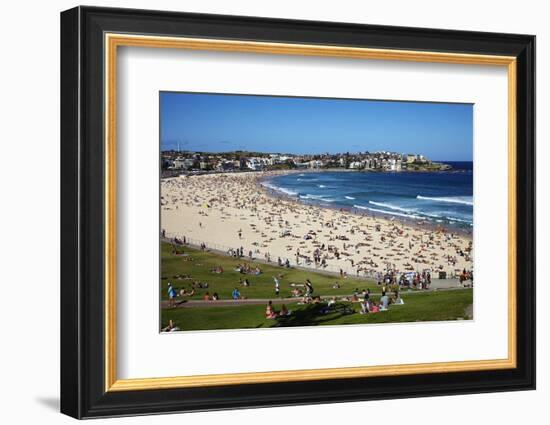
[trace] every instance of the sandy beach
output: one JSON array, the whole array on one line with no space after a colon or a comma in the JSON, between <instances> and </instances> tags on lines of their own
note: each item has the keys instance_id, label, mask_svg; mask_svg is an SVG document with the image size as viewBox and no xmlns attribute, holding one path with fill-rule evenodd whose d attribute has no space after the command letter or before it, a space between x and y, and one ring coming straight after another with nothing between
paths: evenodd
<instances>
[{"instance_id":1,"label":"sandy beach","mask_svg":"<svg viewBox=\"0 0 550 425\"><path fill-rule=\"evenodd\" d=\"M261 181L277 172L248 172L243 173L210 174L169 178L161 180L161 227L167 237L185 238L192 244L204 243L208 247L224 251L243 248L244 255L274 262L288 260L290 264L335 272L343 271L352 276L370 276L390 269L398 273L428 270L436 274L442 270L449 276L457 275L464 269L473 270L472 235L456 233L451 229L416 226L378 216L356 214L352 212L304 204L295 199L271 196L268 190L261 185Z\"/></svg>"}]
</instances>

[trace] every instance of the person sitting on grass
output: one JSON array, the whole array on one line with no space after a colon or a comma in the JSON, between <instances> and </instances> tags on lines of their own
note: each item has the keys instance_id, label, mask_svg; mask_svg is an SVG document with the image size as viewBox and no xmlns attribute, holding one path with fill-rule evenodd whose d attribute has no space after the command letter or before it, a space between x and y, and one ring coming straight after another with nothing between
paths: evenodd
<instances>
[{"instance_id":1,"label":"person sitting on grass","mask_svg":"<svg viewBox=\"0 0 550 425\"><path fill-rule=\"evenodd\" d=\"M306 294L302 297L301 304L310 304L312 301L312 297L311 297Z\"/></svg>"},{"instance_id":2,"label":"person sitting on grass","mask_svg":"<svg viewBox=\"0 0 550 425\"><path fill-rule=\"evenodd\" d=\"M175 300L177 296L177 292L176 291L173 287L171 283L169 281L168 286L167 292L168 294L168 305L170 308L174 308L175 306Z\"/></svg>"},{"instance_id":3,"label":"person sitting on grass","mask_svg":"<svg viewBox=\"0 0 550 425\"><path fill-rule=\"evenodd\" d=\"M192 284L192 288L195 289L195 288L204 289L208 288L209 284L205 282L204 284L198 281L194 281Z\"/></svg>"},{"instance_id":4,"label":"person sitting on grass","mask_svg":"<svg viewBox=\"0 0 550 425\"><path fill-rule=\"evenodd\" d=\"M380 299L380 307L382 311L388 310L390 302L390 298L384 293Z\"/></svg>"},{"instance_id":5,"label":"person sitting on grass","mask_svg":"<svg viewBox=\"0 0 550 425\"><path fill-rule=\"evenodd\" d=\"M189 291L188 291L184 288L183 287L180 291L180 296L185 296L192 297L195 293L195 292L194 288Z\"/></svg>"},{"instance_id":6,"label":"person sitting on grass","mask_svg":"<svg viewBox=\"0 0 550 425\"><path fill-rule=\"evenodd\" d=\"M232 298L233 300L237 300L242 297L241 296L240 292L237 287L235 287L232 293Z\"/></svg>"},{"instance_id":7,"label":"person sitting on grass","mask_svg":"<svg viewBox=\"0 0 550 425\"><path fill-rule=\"evenodd\" d=\"M204 294L203 299L205 301L210 301L211 299L209 292L208 291Z\"/></svg>"},{"instance_id":8,"label":"person sitting on grass","mask_svg":"<svg viewBox=\"0 0 550 425\"><path fill-rule=\"evenodd\" d=\"M272 303L272 302L270 299L266 308L266 314L265 312L266 318L267 319L275 319L278 315L276 311L274 309Z\"/></svg>"},{"instance_id":9,"label":"person sitting on grass","mask_svg":"<svg viewBox=\"0 0 550 425\"><path fill-rule=\"evenodd\" d=\"M212 297L212 300L215 301L219 300L219 296L217 292L215 292Z\"/></svg>"},{"instance_id":10,"label":"person sitting on grass","mask_svg":"<svg viewBox=\"0 0 550 425\"><path fill-rule=\"evenodd\" d=\"M328 302L326 307L322 308L320 312L322 313L320 314L327 314L334 310L336 306L336 297L332 297Z\"/></svg>"},{"instance_id":11,"label":"person sitting on grass","mask_svg":"<svg viewBox=\"0 0 550 425\"><path fill-rule=\"evenodd\" d=\"M216 266L215 268L211 269L211 272L214 273L218 274L222 274L224 271L222 266Z\"/></svg>"},{"instance_id":12,"label":"person sitting on grass","mask_svg":"<svg viewBox=\"0 0 550 425\"><path fill-rule=\"evenodd\" d=\"M366 289L364 292L363 297L365 301L368 301L370 298L370 289Z\"/></svg>"},{"instance_id":13,"label":"person sitting on grass","mask_svg":"<svg viewBox=\"0 0 550 425\"><path fill-rule=\"evenodd\" d=\"M287 309L286 305L284 304L282 304L281 309L279 313L279 316L282 317L290 316L291 315L291 311Z\"/></svg>"},{"instance_id":14,"label":"person sitting on grass","mask_svg":"<svg viewBox=\"0 0 550 425\"><path fill-rule=\"evenodd\" d=\"M172 332L179 331L180 329L179 327L175 326L175 324L171 318L169 321L169 325L161 329L161 332Z\"/></svg>"},{"instance_id":15,"label":"person sitting on grass","mask_svg":"<svg viewBox=\"0 0 550 425\"><path fill-rule=\"evenodd\" d=\"M302 291L300 289L296 288L295 288L293 289L292 289L291 293L293 297L298 297L302 296Z\"/></svg>"},{"instance_id":16,"label":"person sitting on grass","mask_svg":"<svg viewBox=\"0 0 550 425\"><path fill-rule=\"evenodd\" d=\"M246 274L248 272L249 268L248 264L244 263L245 264L239 264L235 269L235 271L237 271L242 274Z\"/></svg>"},{"instance_id":17,"label":"person sitting on grass","mask_svg":"<svg viewBox=\"0 0 550 425\"><path fill-rule=\"evenodd\" d=\"M393 301L392 303L395 305L404 305L404 301L403 300L399 295L398 293L397 296Z\"/></svg>"},{"instance_id":18,"label":"person sitting on grass","mask_svg":"<svg viewBox=\"0 0 550 425\"><path fill-rule=\"evenodd\" d=\"M369 311L371 313L376 313L380 312L380 309L377 303L375 302L373 302L371 307Z\"/></svg>"},{"instance_id":19,"label":"person sitting on grass","mask_svg":"<svg viewBox=\"0 0 550 425\"><path fill-rule=\"evenodd\" d=\"M360 314L368 314L370 311L370 301L367 299L365 299L360 305L360 306L361 307Z\"/></svg>"}]
</instances>

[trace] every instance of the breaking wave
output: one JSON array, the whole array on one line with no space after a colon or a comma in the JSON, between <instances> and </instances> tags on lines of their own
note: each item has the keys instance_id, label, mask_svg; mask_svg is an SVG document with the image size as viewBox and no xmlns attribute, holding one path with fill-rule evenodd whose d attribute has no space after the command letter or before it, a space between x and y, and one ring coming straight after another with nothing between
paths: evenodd
<instances>
[{"instance_id":1,"label":"breaking wave","mask_svg":"<svg viewBox=\"0 0 550 425\"><path fill-rule=\"evenodd\" d=\"M430 197L418 195L416 198L420 200L434 201L437 202L455 203L473 206L473 198L470 196L466 196L444 197Z\"/></svg>"}]
</instances>

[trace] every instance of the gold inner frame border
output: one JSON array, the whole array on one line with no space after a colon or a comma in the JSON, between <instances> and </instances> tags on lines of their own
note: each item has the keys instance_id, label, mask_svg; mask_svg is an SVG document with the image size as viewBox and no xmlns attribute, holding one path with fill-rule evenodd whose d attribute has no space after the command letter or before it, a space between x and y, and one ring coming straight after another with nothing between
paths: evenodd
<instances>
[{"instance_id":1,"label":"gold inner frame border","mask_svg":"<svg viewBox=\"0 0 550 425\"><path fill-rule=\"evenodd\" d=\"M515 368L517 364L516 342L517 274L516 158L517 131L516 126L516 57L505 56L368 48L211 39L168 37L106 33L104 37L105 55L105 122L104 136L105 158L105 271L104 275L105 303L105 366L104 373L105 391L127 391L265 383L406 375L426 373L442 373L507 369ZM126 379L117 379L116 269L117 263L116 192L117 100L117 51L120 46L131 47L164 48L288 55L294 55L419 62L503 66L507 68L508 78L508 357L504 359L389 365L243 373Z\"/></svg>"}]
</instances>

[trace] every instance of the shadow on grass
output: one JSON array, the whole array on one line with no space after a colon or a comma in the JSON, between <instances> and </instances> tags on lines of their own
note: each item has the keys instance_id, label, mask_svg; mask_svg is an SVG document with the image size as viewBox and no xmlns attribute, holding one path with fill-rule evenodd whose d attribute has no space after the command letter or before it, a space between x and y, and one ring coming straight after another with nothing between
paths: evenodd
<instances>
[{"instance_id":1,"label":"shadow on grass","mask_svg":"<svg viewBox=\"0 0 550 425\"><path fill-rule=\"evenodd\" d=\"M278 317L274 326L279 327L308 326L316 326L326 322L332 321L341 317L346 316L351 314L355 314L355 311L349 307L339 304L327 311L327 306L322 304L312 304L291 312L291 316L282 317Z\"/></svg>"}]
</instances>

